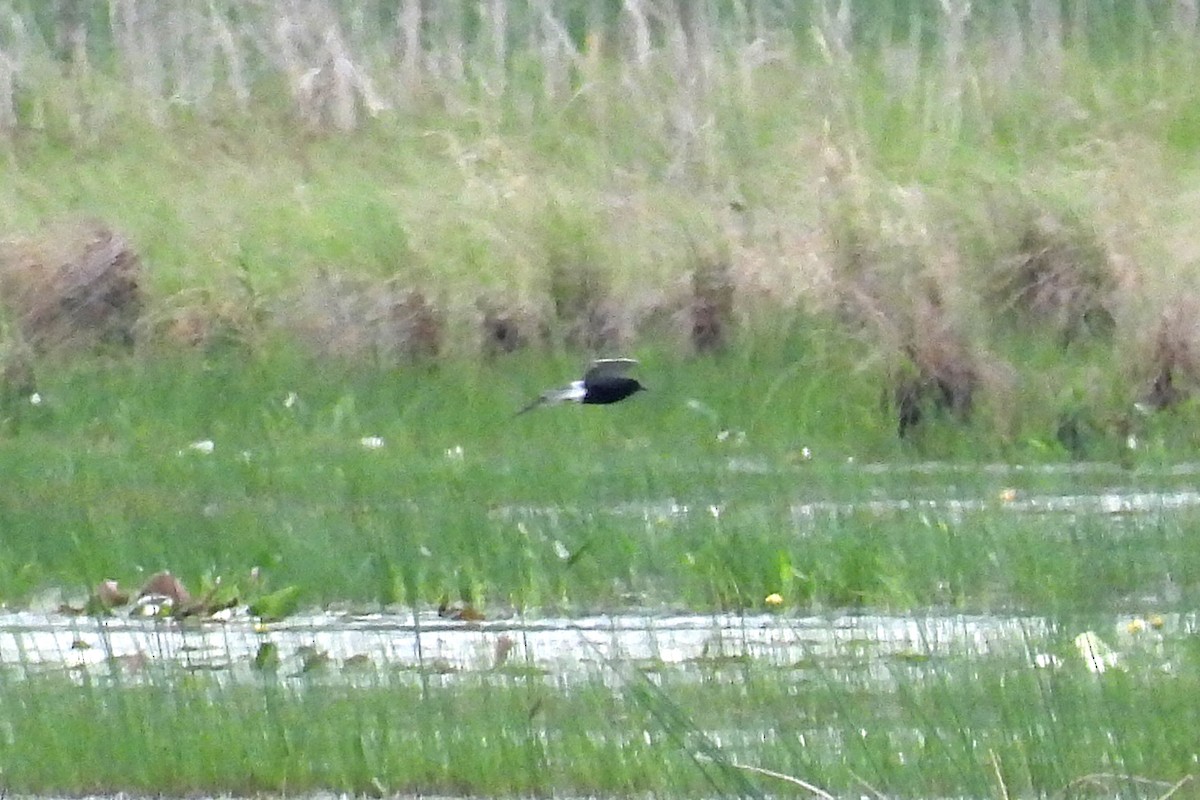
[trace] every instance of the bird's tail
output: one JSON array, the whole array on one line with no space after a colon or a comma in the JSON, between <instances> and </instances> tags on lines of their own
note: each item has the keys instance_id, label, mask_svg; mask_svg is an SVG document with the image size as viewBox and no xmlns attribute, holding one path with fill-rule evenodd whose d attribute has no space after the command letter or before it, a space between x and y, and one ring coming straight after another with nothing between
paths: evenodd
<instances>
[{"instance_id":1,"label":"bird's tail","mask_svg":"<svg viewBox=\"0 0 1200 800\"><path fill-rule=\"evenodd\" d=\"M537 408L545 404L544 398L539 396L539 397L517 411L514 416L518 416Z\"/></svg>"},{"instance_id":2,"label":"bird's tail","mask_svg":"<svg viewBox=\"0 0 1200 800\"><path fill-rule=\"evenodd\" d=\"M553 405L572 400L579 400L581 397L581 390L576 387L569 387L569 388L550 390L544 392L529 404L517 411L515 417L545 405Z\"/></svg>"}]
</instances>

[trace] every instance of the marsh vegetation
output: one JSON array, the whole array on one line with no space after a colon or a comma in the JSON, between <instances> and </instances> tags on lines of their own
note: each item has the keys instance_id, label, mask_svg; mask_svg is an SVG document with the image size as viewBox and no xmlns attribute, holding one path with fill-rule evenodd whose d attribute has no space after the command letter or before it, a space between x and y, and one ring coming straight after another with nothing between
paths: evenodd
<instances>
[{"instance_id":1,"label":"marsh vegetation","mask_svg":"<svg viewBox=\"0 0 1200 800\"><path fill-rule=\"evenodd\" d=\"M615 2L180 2L15 3L0 23L0 542L0 600L44 622L0 625L0 784L18 792L299 792L758 796L798 788L757 769L786 774L835 792L896 796L1164 795L1183 790L1195 763L1197 549L1193 546L1200 338L1195 200L1199 23L1192 2ZM551 617L584 648L583 615L644 615L651 631L666 610L713 621L721 636L686 660L605 654L576 669L542 662L529 627ZM481 634L480 659L454 663L313 649L290 624L324 610L400 620L383 635L409 647L429 623ZM555 408L513 419L524 402L596 356L637 355L648 394L611 408ZM1013 624L1005 643L942 648L934 635L891 650L854 638L804 652L805 630L882 615L931 633L980 619ZM167 569L229 619L127 618L125 604L87 605L106 580L133 588ZM76 631L57 660L27 649L41 624ZM188 660L189 625L232 642L221 657ZM802 650L738 649L739 633L762 628ZM111 651L118 623L151 642L134 654ZM77 669L73 642L97 656Z\"/></svg>"}]
</instances>

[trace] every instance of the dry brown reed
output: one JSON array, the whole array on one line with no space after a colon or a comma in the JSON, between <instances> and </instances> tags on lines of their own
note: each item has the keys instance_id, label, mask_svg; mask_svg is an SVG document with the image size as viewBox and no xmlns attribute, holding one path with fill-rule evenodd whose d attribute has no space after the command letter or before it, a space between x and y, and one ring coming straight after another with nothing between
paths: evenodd
<instances>
[{"instance_id":1,"label":"dry brown reed","mask_svg":"<svg viewBox=\"0 0 1200 800\"><path fill-rule=\"evenodd\" d=\"M937 223L936 211L919 187L894 185L875 174L852 153L829 144L825 158L824 219L830 275L819 301L883 360L883 402L895 416L898 434L905 436L930 415L944 412L957 421L966 422L975 408L985 377L1002 371L978 342L971 324L971 297L961 290L963 270L951 229Z\"/></svg>"},{"instance_id":2,"label":"dry brown reed","mask_svg":"<svg viewBox=\"0 0 1200 800\"><path fill-rule=\"evenodd\" d=\"M934 304L924 304L914 316L913 327L900 350L901 358L889 374L889 399L896 418L898 435L904 437L931 413L946 412L960 422L968 421L975 407L982 376L978 355L951 326L942 311Z\"/></svg>"},{"instance_id":3,"label":"dry brown reed","mask_svg":"<svg viewBox=\"0 0 1200 800\"><path fill-rule=\"evenodd\" d=\"M263 321L257 313L253 302L249 302L240 292L223 295L208 291L194 290L180 293L160 303L153 313L144 315L141 327L144 334L141 338L149 343L163 343L169 347L200 350L213 350L225 345L250 345L254 343Z\"/></svg>"},{"instance_id":4,"label":"dry brown reed","mask_svg":"<svg viewBox=\"0 0 1200 800\"><path fill-rule=\"evenodd\" d=\"M605 104L599 85L605 60L621 66L621 92L673 136L679 162L714 157L704 140L709 119L703 102L710 92L728 88L750 95L755 71L778 56L776 32L763 23L771 17L766 0L732 4L733 15L718 14L708 3L669 3L629 0L618 5L588 4L581 29L576 4L552 0L485 0L479 3L367 0L349 6L329 0L270 0L251 4L230 0L198 4L184 0L113 0L98 13L85 13L80 2L64 2L36 21L15 16L4 21L7 45L0 53L0 133L42 123L50 102L82 134L113 121L110 109L94 100L101 87L110 100L122 92L153 124L166 125L173 108L186 108L205 116L233 108L243 112L258 100L273 103L280 86L285 87L292 112L308 126L347 131L361 126L366 119L428 99L445 108L474 114L470 99L477 91L493 98L512 97L516 109L580 100ZM22 104L18 96L33 87L40 103ZM535 65L536 82L523 79ZM49 99L46 88L61 94Z\"/></svg>"},{"instance_id":5,"label":"dry brown reed","mask_svg":"<svg viewBox=\"0 0 1200 800\"><path fill-rule=\"evenodd\" d=\"M1200 309L1195 298L1185 296L1177 299L1162 312L1148 347L1143 346L1146 354L1139 377L1142 387L1138 401L1149 409L1160 410L1172 407L1189 398L1200 385Z\"/></svg>"},{"instance_id":6,"label":"dry brown reed","mask_svg":"<svg viewBox=\"0 0 1200 800\"><path fill-rule=\"evenodd\" d=\"M691 273L691 293L688 301L689 337L692 349L698 353L718 352L725 349L733 332L735 321L733 317L735 289L731 266L727 258L700 258Z\"/></svg>"},{"instance_id":7,"label":"dry brown reed","mask_svg":"<svg viewBox=\"0 0 1200 800\"><path fill-rule=\"evenodd\" d=\"M516 304L503 302L493 298L480 298L475 305L480 315L479 323L480 337L479 350L485 358L493 358L518 351L536 343L544 343L549 336L544 324L540 322L531 311Z\"/></svg>"},{"instance_id":8,"label":"dry brown reed","mask_svg":"<svg viewBox=\"0 0 1200 800\"><path fill-rule=\"evenodd\" d=\"M274 323L316 354L329 357L372 360L384 366L429 362L440 354L443 346L443 321L441 313L421 289L400 287L391 281L372 280L321 270L314 279L298 288L273 312Z\"/></svg>"},{"instance_id":9,"label":"dry brown reed","mask_svg":"<svg viewBox=\"0 0 1200 800\"><path fill-rule=\"evenodd\" d=\"M595 353L610 352L620 348L626 339L607 274L597 265L584 261L559 260L551 265L548 292L552 305L555 325L564 343L570 348Z\"/></svg>"},{"instance_id":10,"label":"dry brown reed","mask_svg":"<svg viewBox=\"0 0 1200 800\"><path fill-rule=\"evenodd\" d=\"M271 4L274 53L286 77L291 96L301 120L314 129L330 128L347 132L359 127L362 115L375 116L389 107L389 103L376 88L374 81L366 67L368 52L355 52L350 46L342 17L330 3L317 0L303 2Z\"/></svg>"},{"instance_id":11,"label":"dry brown reed","mask_svg":"<svg viewBox=\"0 0 1200 800\"><path fill-rule=\"evenodd\" d=\"M791 5L769 0L574 2L567 0L482 0L472 3L419 0L261 0L252 4L239 0L113 0L94 9L72 0L35 16L14 12L0 22L0 132L41 125L58 113L81 135L117 121L111 110L119 96L157 125L167 124L175 107L208 116L261 103L276 107L283 86L290 112L310 126L348 131L381 114L409 111L425 100L456 113L480 114L479 96L506 100L510 108L526 110L569 103L604 119L617 102L634 113L672 149L672 175L718 167L722 140L714 134L712 98L736 97L743 111L754 113L768 96L761 76L774 64L794 64L798 54L817 48L827 66L816 78L831 118L855 131L863 116L854 84L877 61L891 94L921 116L923 141L935 148L1016 87L1054 84L1068 67L1067 47L1086 52L1094 17L1088 0L980 3L946 0L933 4L892 4L882 13L875 4L830 0ZM1194 33L1195 3L1179 0L1158 30L1131 32L1133 42L1170 32L1181 43ZM1147 50L1146 67L1167 73L1169 65Z\"/></svg>"},{"instance_id":12,"label":"dry brown reed","mask_svg":"<svg viewBox=\"0 0 1200 800\"><path fill-rule=\"evenodd\" d=\"M132 345L143 302L140 285L142 269L141 260L124 237L99 221L76 220L51 225L32 235L0 243L0 298L20 337L34 351L43 352L70 349L87 349L107 344Z\"/></svg>"},{"instance_id":13,"label":"dry brown reed","mask_svg":"<svg viewBox=\"0 0 1200 800\"><path fill-rule=\"evenodd\" d=\"M1104 247L1076 220L1066 220L1047 209L1026 208L1026 220L1012 224L1020 233L1013 253L1000 255L991 278L991 296L1001 311L1009 313L1018 324L1043 326L1049 329L1064 346L1082 338L1113 333L1114 317L1111 308L1117 287L1113 266Z\"/></svg>"}]
</instances>

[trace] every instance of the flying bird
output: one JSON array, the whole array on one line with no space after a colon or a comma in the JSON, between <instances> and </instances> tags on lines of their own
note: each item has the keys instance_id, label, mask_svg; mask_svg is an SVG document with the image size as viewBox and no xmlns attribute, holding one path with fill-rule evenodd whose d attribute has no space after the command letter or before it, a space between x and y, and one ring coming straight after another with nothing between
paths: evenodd
<instances>
[{"instance_id":1,"label":"flying bird","mask_svg":"<svg viewBox=\"0 0 1200 800\"><path fill-rule=\"evenodd\" d=\"M551 405L569 401L587 404L609 404L621 401L637 392L647 389L635 379L627 376L627 372L638 363L635 359L625 358L599 359L592 362L581 380L574 381L565 388L548 390L516 413L521 414L544 405Z\"/></svg>"}]
</instances>

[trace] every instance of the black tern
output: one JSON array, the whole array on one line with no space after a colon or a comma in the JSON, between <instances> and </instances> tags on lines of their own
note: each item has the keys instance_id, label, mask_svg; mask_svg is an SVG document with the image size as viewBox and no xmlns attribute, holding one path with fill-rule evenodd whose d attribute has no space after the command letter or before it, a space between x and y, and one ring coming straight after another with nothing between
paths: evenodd
<instances>
[{"instance_id":1,"label":"black tern","mask_svg":"<svg viewBox=\"0 0 1200 800\"><path fill-rule=\"evenodd\" d=\"M567 388L546 390L535 400L516 413L521 414L544 405L551 405L569 401L586 404L611 404L625 399L637 392L647 389L635 379L628 377L626 373L638 363L635 359L625 358L599 359L592 362L581 380L573 381Z\"/></svg>"}]
</instances>

